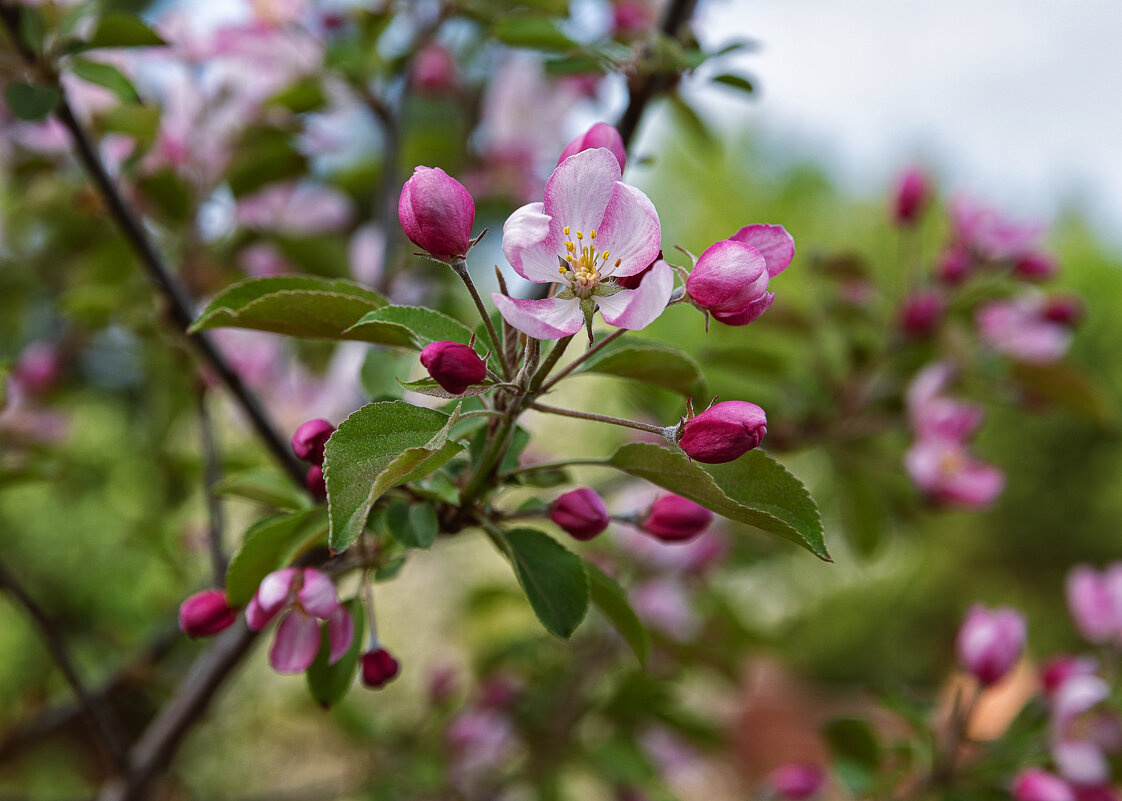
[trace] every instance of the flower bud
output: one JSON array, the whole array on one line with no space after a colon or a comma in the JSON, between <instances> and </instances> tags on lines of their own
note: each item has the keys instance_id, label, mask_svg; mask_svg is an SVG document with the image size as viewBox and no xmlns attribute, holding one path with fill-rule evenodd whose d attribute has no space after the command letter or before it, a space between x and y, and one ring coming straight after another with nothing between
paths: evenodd
<instances>
[{"instance_id":1,"label":"flower bud","mask_svg":"<svg viewBox=\"0 0 1122 801\"><path fill-rule=\"evenodd\" d=\"M444 390L454 395L462 394L471 385L483 381L486 376L486 365L472 347L452 341L439 341L428 344L421 352L420 360L431 376Z\"/></svg>"},{"instance_id":2,"label":"flower bud","mask_svg":"<svg viewBox=\"0 0 1122 801\"><path fill-rule=\"evenodd\" d=\"M1014 262L1012 270L1013 276L1020 279L1033 282L1040 282L1049 280L1055 277L1059 270L1059 266L1055 259L1046 254L1037 252L1030 252L1017 258Z\"/></svg>"},{"instance_id":3,"label":"flower bud","mask_svg":"<svg viewBox=\"0 0 1122 801\"><path fill-rule=\"evenodd\" d=\"M959 285L967 279L974 265L974 261L969 249L961 245L955 245L948 248L939 256L935 269L936 276L942 283L950 285Z\"/></svg>"},{"instance_id":4,"label":"flower bud","mask_svg":"<svg viewBox=\"0 0 1122 801\"><path fill-rule=\"evenodd\" d=\"M1116 564L1101 573L1086 565L1078 565L1070 571L1066 579L1065 592L1069 612L1080 634L1089 642L1099 644L1113 640L1122 641L1122 565Z\"/></svg>"},{"instance_id":5,"label":"flower bud","mask_svg":"<svg viewBox=\"0 0 1122 801\"><path fill-rule=\"evenodd\" d=\"M192 595L183 601L179 610L179 627L184 633L193 638L213 636L232 625L236 618L236 611L229 605L225 593L216 589L208 589Z\"/></svg>"},{"instance_id":6,"label":"flower bud","mask_svg":"<svg viewBox=\"0 0 1122 801\"><path fill-rule=\"evenodd\" d=\"M825 776L821 768L815 765L807 763L791 763L782 766L771 773L768 778L768 783L779 797L788 801L803 801L817 795L823 787Z\"/></svg>"},{"instance_id":7,"label":"flower bud","mask_svg":"<svg viewBox=\"0 0 1122 801\"><path fill-rule=\"evenodd\" d=\"M1075 327L1082 320L1084 313L1084 304L1078 296L1070 294L1058 294L1050 297L1046 300L1042 313L1044 319L1069 327Z\"/></svg>"},{"instance_id":8,"label":"flower bud","mask_svg":"<svg viewBox=\"0 0 1122 801\"><path fill-rule=\"evenodd\" d=\"M708 509L692 501L677 495L664 495L655 500L640 524L641 530L665 542L678 542L692 539L707 528L714 514Z\"/></svg>"},{"instance_id":9,"label":"flower bud","mask_svg":"<svg viewBox=\"0 0 1122 801\"><path fill-rule=\"evenodd\" d=\"M62 356L57 346L46 342L32 342L20 353L12 370L12 380L30 395L40 395L46 393L55 386L62 374Z\"/></svg>"},{"instance_id":10,"label":"flower bud","mask_svg":"<svg viewBox=\"0 0 1122 801\"><path fill-rule=\"evenodd\" d=\"M327 497L327 488L322 466L318 465L314 465L309 468L305 478L305 483L308 490L317 498L322 499Z\"/></svg>"},{"instance_id":11,"label":"flower bud","mask_svg":"<svg viewBox=\"0 0 1122 801\"><path fill-rule=\"evenodd\" d=\"M900 315L900 328L907 336L915 338L923 338L932 334L938 326L943 316L944 308L942 297L938 292L929 289L918 291L906 300Z\"/></svg>"},{"instance_id":12,"label":"flower bud","mask_svg":"<svg viewBox=\"0 0 1122 801\"><path fill-rule=\"evenodd\" d=\"M550 515L552 521L577 540L586 541L595 537L606 529L611 519L601 497L591 488L580 488L561 495L552 505Z\"/></svg>"},{"instance_id":13,"label":"flower bud","mask_svg":"<svg viewBox=\"0 0 1122 801\"><path fill-rule=\"evenodd\" d=\"M468 190L441 169L417 166L413 175L404 185L399 201L399 219L408 238L433 258L446 261L466 254L470 246L471 232L475 216L474 202Z\"/></svg>"},{"instance_id":14,"label":"flower bud","mask_svg":"<svg viewBox=\"0 0 1122 801\"><path fill-rule=\"evenodd\" d=\"M749 451L759 446L766 433L766 416L764 410L752 403L741 401L724 401L712 406L683 424L678 444L691 459L708 464L719 464L733 461Z\"/></svg>"},{"instance_id":15,"label":"flower bud","mask_svg":"<svg viewBox=\"0 0 1122 801\"><path fill-rule=\"evenodd\" d=\"M373 689L380 689L388 683L398 675L400 668L398 661L383 647L362 654L361 661L362 680L365 685Z\"/></svg>"},{"instance_id":16,"label":"flower bud","mask_svg":"<svg viewBox=\"0 0 1122 801\"><path fill-rule=\"evenodd\" d=\"M606 148L615 156L622 171L626 163L626 151L620 134L614 127L606 123L601 122L595 124L585 133L575 138L564 148L558 161L558 165L569 157L585 150L596 148Z\"/></svg>"},{"instance_id":17,"label":"flower bud","mask_svg":"<svg viewBox=\"0 0 1122 801\"><path fill-rule=\"evenodd\" d=\"M1075 801L1076 797L1072 788L1069 784L1059 777L1042 769L1030 768L1019 773L1013 783L1012 792L1015 801Z\"/></svg>"},{"instance_id":18,"label":"flower bud","mask_svg":"<svg viewBox=\"0 0 1122 801\"><path fill-rule=\"evenodd\" d=\"M902 176L896 190L893 208L893 219L899 226L910 226L919 219L926 207L929 193L925 175L917 169L910 169Z\"/></svg>"},{"instance_id":19,"label":"flower bud","mask_svg":"<svg viewBox=\"0 0 1122 801\"><path fill-rule=\"evenodd\" d=\"M298 458L314 465L322 465L324 457L324 449L327 441L335 429L331 423L322 419L314 419L306 422L299 426L292 438L292 448Z\"/></svg>"},{"instance_id":20,"label":"flower bud","mask_svg":"<svg viewBox=\"0 0 1122 801\"><path fill-rule=\"evenodd\" d=\"M438 94L449 90L456 81L456 63L451 53L443 46L437 43L433 43L426 46L416 54L412 67L410 77L413 85L422 93Z\"/></svg>"},{"instance_id":21,"label":"flower bud","mask_svg":"<svg viewBox=\"0 0 1122 801\"><path fill-rule=\"evenodd\" d=\"M975 605L969 611L959 631L956 644L960 664L984 685L992 685L1008 674L1020 659L1024 648L1026 636L1026 624L1021 614L1010 608L987 609L980 605Z\"/></svg>"},{"instance_id":22,"label":"flower bud","mask_svg":"<svg viewBox=\"0 0 1122 801\"><path fill-rule=\"evenodd\" d=\"M711 246L701 255L686 281L686 290L695 306L709 312L719 321L729 325L745 325L755 320L771 305L774 295L766 291L769 279L765 257L753 246L734 240L724 240Z\"/></svg>"}]
</instances>

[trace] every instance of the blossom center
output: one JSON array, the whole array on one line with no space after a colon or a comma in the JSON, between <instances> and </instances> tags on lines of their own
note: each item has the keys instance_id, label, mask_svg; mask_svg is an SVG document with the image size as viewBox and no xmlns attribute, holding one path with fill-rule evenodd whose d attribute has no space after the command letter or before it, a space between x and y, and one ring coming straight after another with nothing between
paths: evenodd
<instances>
[{"instance_id":1,"label":"blossom center","mask_svg":"<svg viewBox=\"0 0 1122 801\"><path fill-rule=\"evenodd\" d=\"M953 476L962 472L968 467L968 462L964 455L959 449L949 448L944 450L939 456L938 461L938 469L941 476L948 477Z\"/></svg>"},{"instance_id":2,"label":"blossom center","mask_svg":"<svg viewBox=\"0 0 1122 801\"><path fill-rule=\"evenodd\" d=\"M564 226L563 231L566 238L564 245L565 249L559 271L569 282L572 290L578 297L587 297L605 276L602 270L618 268L622 260L617 258L613 265L610 261L611 255L610 251L599 251L596 245L597 233L595 229L590 230L586 239L585 234L580 231L572 232L571 226Z\"/></svg>"}]
</instances>

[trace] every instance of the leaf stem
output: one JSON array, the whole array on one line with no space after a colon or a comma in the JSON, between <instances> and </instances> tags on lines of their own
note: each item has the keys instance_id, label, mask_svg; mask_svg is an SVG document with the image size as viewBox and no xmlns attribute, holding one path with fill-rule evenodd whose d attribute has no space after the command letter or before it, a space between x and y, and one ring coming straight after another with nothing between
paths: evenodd
<instances>
[{"instance_id":1,"label":"leaf stem","mask_svg":"<svg viewBox=\"0 0 1122 801\"><path fill-rule=\"evenodd\" d=\"M461 279L473 300L491 339L492 346L499 355L499 359L503 369L503 377L509 379L512 370L505 357L505 341L495 327L469 273L466 260L462 258L455 258L450 264L453 270Z\"/></svg>"}]
</instances>

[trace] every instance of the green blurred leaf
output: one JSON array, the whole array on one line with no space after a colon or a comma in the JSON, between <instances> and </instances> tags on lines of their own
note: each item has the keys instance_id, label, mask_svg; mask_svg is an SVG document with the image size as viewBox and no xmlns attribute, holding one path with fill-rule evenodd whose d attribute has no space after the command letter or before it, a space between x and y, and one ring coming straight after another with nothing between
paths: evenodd
<instances>
[{"instance_id":1,"label":"green blurred leaf","mask_svg":"<svg viewBox=\"0 0 1122 801\"><path fill-rule=\"evenodd\" d=\"M240 497L280 509L299 510L307 508L311 503L307 494L300 488L296 486L288 476L270 468L257 468L227 476L215 485L214 491L218 494Z\"/></svg>"},{"instance_id":2,"label":"green blurred leaf","mask_svg":"<svg viewBox=\"0 0 1122 801\"><path fill-rule=\"evenodd\" d=\"M121 105L109 109L98 115L101 130L123 133L138 139L153 139L158 130L160 119L160 113L158 109L150 106L130 105ZM163 171L170 173L170 169Z\"/></svg>"},{"instance_id":3,"label":"green blurred leaf","mask_svg":"<svg viewBox=\"0 0 1122 801\"><path fill-rule=\"evenodd\" d=\"M326 709L341 701L353 684L364 640L365 615L360 599L354 598L344 603L345 608L352 619L354 627L354 636L349 647L342 657L333 665L329 665L330 651L330 638L327 624L321 627L321 644L315 660L305 673L308 689L313 699Z\"/></svg>"},{"instance_id":4,"label":"green blurred leaf","mask_svg":"<svg viewBox=\"0 0 1122 801\"><path fill-rule=\"evenodd\" d=\"M351 282L307 276L289 275L246 280L230 286L210 302L188 331L193 332L222 327L248 328L301 337L339 339L344 331L369 311L385 306L386 300L373 291Z\"/></svg>"},{"instance_id":5,"label":"green blurred leaf","mask_svg":"<svg viewBox=\"0 0 1122 801\"><path fill-rule=\"evenodd\" d=\"M21 82L8 83L5 89L5 101L8 108L16 118L27 121L36 121L44 119L57 107L61 99L61 95L57 87L46 85L37 85Z\"/></svg>"},{"instance_id":6,"label":"green blurred leaf","mask_svg":"<svg viewBox=\"0 0 1122 801\"><path fill-rule=\"evenodd\" d=\"M131 15L117 12L111 12L101 16L93 35L86 43L86 49L105 48L121 48L162 46L167 43L139 18Z\"/></svg>"},{"instance_id":7,"label":"green blurred leaf","mask_svg":"<svg viewBox=\"0 0 1122 801\"><path fill-rule=\"evenodd\" d=\"M498 16L492 30L494 36L498 41L511 46L550 51L565 51L578 49L577 43L563 33L555 21L544 15L528 13L518 13Z\"/></svg>"},{"instance_id":8,"label":"green blurred leaf","mask_svg":"<svg viewBox=\"0 0 1122 801\"><path fill-rule=\"evenodd\" d=\"M705 381L699 364L691 356L672 346L663 344L631 341L613 348L608 348L587 360L579 369L579 373L591 372L617 376L665 388L683 395L701 398L705 393Z\"/></svg>"},{"instance_id":9,"label":"green blurred leaf","mask_svg":"<svg viewBox=\"0 0 1122 801\"><path fill-rule=\"evenodd\" d=\"M718 83L740 91L751 96L755 91L754 84L747 78L739 75L728 73L717 75L712 79L714 83Z\"/></svg>"},{"instance_id":10,"label":"green blurred leaf","mask_svg":"<svg viewBox=\"0 0 1122 801\"><path fill-rule=\"evenodd\" d=\"M427 503L411 504L403 502L395 502L387 509L385 524L388 531L398 542L407 547L422 549L428 549L433 545L439 530L439 523L433 506Z\"/></svg>"},{"instance_id":11,"label":"green blurred leaf","mask_svg":"<svg viewBox=\"0 0 1122 801\"><path fill-rule=\"evenodd\" d=\"M276 129L257 126L249 129L244 133L234 156L227 179L232 192L237 198L249 194L271 183L302 175L307 171L308 165L306 156L298 151L289 133Z\"/></svg>"},{"instance_id":12,"label":"green blurred leaf","mask_svg":"<svg viewBox=\"0 0 1122 801\"><path fill-rule=\"evenodd\" d=\"M365 315L344 332L346 338L379 344L403 347L420 350L433 341L452 341L467 344L471 337L471 330L455 319L436 311L422 307L402 306L391 305L380 308Z\"/></svg>"},{"instance_id":13,"label":"green blurred leaf","mask_svg":"<svg viewBox=\"0 0 1122 801\"><path fill-rule=\"evenodd\" d=\"M267 105L286 108L295 113L305 113L316 110L324 106L327 100L322 84L318 78L313 77L299 81L280 91L267 101Z\"/></svg>"},{"instance_id":14,"label":"green blurred leaf","mask_svg":"<svg viewBox=\"0 0 1122 801\"><path fill-rule=\"evenodd\" d=\"M650 635L632 608L622 587L614 579L589 562L586 567L589 576L590 596L592 602L626 641L643 667L646 665L650 649Z\"/></svg>"},{"instance_id":15,"label":"green blurred leaf","mask_svg":"<svg viewBox=\"0 0 1122 801\"><path fill-rule=\"evenodd\" d=\"M129 104L140 103L140 98L132 82L113 65L78 57L74 57L68 61L67 66L70 72L84 81L104 87L110 90L122 101Z\"/></svg>"},{"instance_id":16,"label":"green blurred leaf","mask_svg":"<svg viewBox=\"0 0 1122 801\"><path fill-rule=\"evenodd\" d=\"M1106 392L1093 377L1067 363L1035 364L1012 362L1010 370L1015 379L1033 393L1078 413L1103 427L1113 427L1117 422L1117 411Z\"/></svg>"},{"instance_id":17,"label":"green blurred leaf","mask_svg":"<svg viewBox=\"0 0 1122 801\"><path fill-rule=\"evenodd\" d=\"M590 596L590 580L585 561L569 551L549 536L535 529L519 528L504 532L502 536L517 577L537 617L550 633L563 638L569 638L586 616Z\"/></svg>"},{"instance_id":18,"label":"green blurred leaf","mask_svg":"<svg viewBox=\"0 0 1122 801\"><path fill-rule=\"evenodd\" d=\"M140 192L158 208L161 213L172 220L185 221L189 215L193 206L193 198L190 190L181 178L168 168L144 176L138 179L137 186Z\"/></svg>"},{"instance_id":19,"label":"green blurred leaf","mask_svg":"<svg viewBox=\"0 0 1122 801\"><path fill-rule=\"evenodd\" d=\"M463 445L449 440L448 434L455 417L397 400L367 404L344 420L328 441L325 450L324 470L328 489L331 531L329 541L334 551L344 550L360 536L365 527L368 514L375 501L389 488L419 478L435 471L463 449Z\"/></svg>"},{"instance_id":20,"label":"green blurred leaf","mask_svg":"<svg viewBox=\"0 0 1122 801\"><path fill-rule=\"evenodd\" d=\"M327 522L322 506L293 514L269 517L258 522L247 531L239 548L231 560L226 574L226 590L229 603L235 607L245 606L253 597L262 579L268 574L289 564L296 556L322 539L327 530Z\"/></svg>"},{"instance_id":21,"label":"green blurred leaf","mask_svg":"<svg viewBox=\"0 0 1122 801\"><path fill-rule=\"evenodd\" d=\"M733 462L720 465L707 465L704 470L690 461L683 453L650 443L633 443L621 447L605 464L646 480L696 502L732 520L748 524L795 542L826 561L830 560L824 541L821 517L818 508L802 483L771 457L758 450L751 451Z\"/></svg>"},{"instance_id":22,"label":"green blurred leaf","mask_svg":"<svg viewBox=\"0 0 1122 801\"><path fill-rule=\"evenodd\" d=\"M857 718L839 718L829 722L823 727L822 732L832 755L837 759L845 759L874 772L880 762L881 752L878 738L868 722Z\"/></svg>"}]
</instances>

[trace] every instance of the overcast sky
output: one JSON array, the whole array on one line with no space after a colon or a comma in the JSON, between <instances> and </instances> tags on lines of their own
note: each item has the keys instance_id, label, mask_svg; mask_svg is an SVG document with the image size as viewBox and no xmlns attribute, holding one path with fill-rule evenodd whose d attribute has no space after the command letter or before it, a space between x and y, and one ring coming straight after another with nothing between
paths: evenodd
<instances>
[{"instance_id":1,"label":"overcast sky","mask_svg":"<svg viewBox=\"0 0 1122 801\"><path fill-rule=\"evenodd\" d=\"M902 165L918 159L934 168L945 188L976 194L1018 215L1050 220L1061 203L1077 200L1114 244L1122 246L1122 3L1115 0L720 0L707 0L700 8L705 41L718 43L738 35L760 40L764 48L740 60L757 78L761 90L756 103L743 106L747 121L824 163L844 184L865 192L881 189Z\"/></svg>"}]
</instances>

